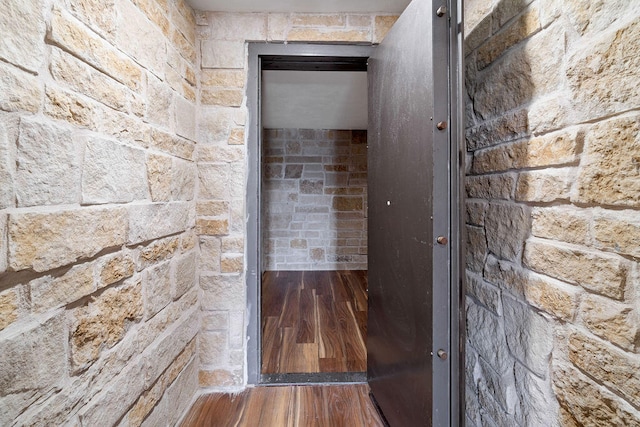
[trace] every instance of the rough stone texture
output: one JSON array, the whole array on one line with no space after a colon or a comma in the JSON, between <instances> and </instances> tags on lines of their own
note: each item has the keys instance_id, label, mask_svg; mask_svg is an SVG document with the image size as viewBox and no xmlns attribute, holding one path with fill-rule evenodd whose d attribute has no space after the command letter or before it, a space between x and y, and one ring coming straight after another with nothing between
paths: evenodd
<instances>
[{"instance_id":1,"label":"rough stone texture","mask_svg":"<svg viewBox=\"0 0 640 427\"><path fill-rule=\"evenodd\" d=\"M468 177L465 183L466 194L468 198L491 199L504 199L506 200L511 198L515 187L515 176L511 174L497 174L495 175L488 175Z\"/></svg>"},{"instance_id":2,"label":"rough stone texture","mask_svg":"<svg viewBox=\"0 0 640 427\"><path fill-rule=\"evenodd\" d=\"M595 334L629 351L635 351L640 337L640 324L638 320L638 316L631 305L617 303L608 299L594 295L585 295L580 306L580 315L586 327Z\"/></svg>"},{"instance_id":3,"label":"rough stone texture","mask_svg":"<svg viewBox=\"0 0 640 427\"><path fill-rule=\"evenodd\" d=\"M132 205L129 209L129 226L128 243L137 243L159 238L191 228L195 225L195 208L192 203L182 202L173 202L171 203L161 203L137 205Z\"/></svg>"},{"instance_id":4,"label":"rough stone texture","mask_svg":"<svg viewBox=\"0 0 640 427\"><path fill-rule=\"evenodd\" d=\"M4 35L0 41L0 59L27 69L33 72L38 72L45 54L45 47L42 42L46 29L46 24L43 18L45 10L45 3L40 0L9 0L3 4L3 12L0 18L0 32Z\"/></svg>"},{"instance_id":5,"label":"rough stone texture","mask_svg":"<svg viewBox=\"0 0 640 427\"><path fill-rule=\"evenodd\" d=\"M615 252L630 255L640 259L640 216L637 211L601 211L596 214L593 224L593 237L597 246Z\"/></svg>"},{"instance_id":6,"label":"rough stone texture","mask_svg":"<svg viewBox=\"0 0 640 427\"><path fill-rule=\"evenodd\" d=\"M43 312L51 308L55 308L78 300L83 297L92 293L96 288L94 281L93 273L94 269L92 263L88 263L73 267L61 277L53 278L47 278L33 281L30 286L30 294L34 311L39 312Z\"/></svg>"},{"instance_id":7,"label":"rough stone texture","mask_svg":"<svg viewBox=\"0 0 640 427\"><path fill-rule=\"evenodd\" d=\"M242 275L234 274L226 274L228 275L200 276L200 286L204 292L201 302L203 310L243 310L245 303L245 285Z\"/></svg>"},{"instance_id":8,"label":"rough stone texture","mask_svg":"<svg viewBox=\"0 0 640 427\"><path fill-rule=\"evenodd\" d=\"M472 348L477 351L479 355L489 362L494 369L500 373L504 373L512 369L513 363L510 359L507 344L504 333L504 328L497 315L489 311L474 303L468 303L466 313L466 328L468 341Z\"/></svg>"},{"instance_id":9,"label":"rough stone texture","mask_svg":"<svg viewBox=\"0 0 640 427\"><path fill-rule=\"evenodd\" d=\"M8 64L0 63L0 87L1 91L0 98L0 110L7 111L26 111L34 113L40 108L43 91L43 85L41 81L34 76Z\"/></svg>"},{"instance_id":10,"label":"rough stone texture","mask_svg":"<svg viewBox=\"0 0 640 427\"><path fill-rule=\"evenodd\" d=\"M145 156L143 151L103 139L93 139L87 142L84 154L82 181L82 204L121 203L130 202L147 198L147 189L145 173Z\"/></svg>"},{"instance_id":11,"label":"rough stone texture","mask_svg":"<svg viewBox=\"0 0 640 427\"><path fill-rule=\"evenodd\" d=\"M595 125L589 130L585 139L585 151L578 176L577 183L577 190L573 200L585 203L596 203L608 205L618 205L634 207L640 207L640 169L638 165L640 157L640 116L633 115L605 121Z\"/></svg>"},{"instance_id":12,"label":"rough stone texture","mask_svg":"<svg viewBox=\"0 0 640 427\"><path fill-rule=\"evenodd\" d=\"M156 202L163 201L169 201L171 198L172 170L171 171L172 161L171 157L162 155L149 154L146 161L146 167L149 190L150 192L152 201Z\"/></svg>"},{"instance_id":13,"label":"rough stone texture","mask_svg":"<svg viewBox=\"0 0 640 427\"><path fill-rule=\"evenodd\" d=\"M172 279L173 286L174 288L172 294L173 298L177 299L181 297L192 288L196 285L197 258L195 251L193 251L185 256L177 259L173 266Z\"/></svg>"},{"instance_id":14,"label":"rough stone texture","mask_svg":"<svg viewBox=\"0 0 640 427\"><path fill-rule=\"evenodd\" d=\"M4 329L12 323L18 318L19 312L19 298L18 293L15 289L10 289L0 293L0 331Z\"/></svg>"},{"instance_id":15,"label":"rough stone texture","mask_svg":"<svg viewBox=\"0 0 640 427\"><path fill-rule=\"evenodd\" d=\"M529 231L529 226L528 213L527 209L521 206L498 203L490 203L488 207L485 222L486 237L488 250L498 257L515 261L519 259L525 239Z\"/></svg>"},{"instance_id":16,"label":"rough stone texture","mask_svg":"<svg viewBox=\"0 0 640 427\"><path fill-rule=\"evenodd\" d=\"M477 272L482 272L487 252L487 238L485 234L484 228L468 226L466 228L467 245L466 250L466 269Z\"/></svg>"},{"instance_id":17,"label":"rough stone texture","mask_svg":"<svg viewBox=\"0 0 640 427\"><path fill-rule=\"evenodd\" d=\"M559 170L551 170L524 172L519 174L516 185L515 196L516 200L520 201L535 202L552 202L560 200L569 200L571 188L575 181L576 171L573 167Z\"/></svg>"},{"instance_id":18,"label":"rough stone texture","mask_svg":"<svg viewBox=\"0 0 640 427\"><path fill-rule=\"evenodd\" d=\"M125 208L96 208L94 209L77 209L57 211L50 213L17 213L9 215L9 266L15 270L30 268L40 272L66 265L84 257L91 257L103 249L124 244L126 239L127 221ZM73 235L73 240L68 239Z\"/></svg>"},{"instance_id":19,"label":"rough stone texture","mask_svg":"<svg viewBox=\"0 0 640 427\"><path fill-rule=\"evenodd\" d=\"M617 299L623 299L628 265L620 258L602 253L583 250L572 246L548 243L537 239L528 239L524 255L524 261L527 266L535 271L575 284L580 285L594 292Z\"/></svg>"},{"instance_id":20,"label":"rough stone texture","mask_svg":"<svg viewBox=\"0 0 640 427\"><path fill-rule=\"evenodd\" d=\"M537 208L532 210L532 228L531 232L533 236L563 241L568 243L583 244L589 244L590 215L585 211L571 207L550 207L548 208Z\"/></svg>"},{"instance_id":21,"label":"rough stone texture","mask_svg":"<svg viewBox=\"0 0 640 427\"><path fill-rule=\"evenodd\" d=\"M76 203L79 201L79 190L77 183L80 178L80 156L72 134L69 130L34 120L23 118L20 124L20 135L18 141L16 184L18 207L54 204Z\"/></svg>"}]
</instances>

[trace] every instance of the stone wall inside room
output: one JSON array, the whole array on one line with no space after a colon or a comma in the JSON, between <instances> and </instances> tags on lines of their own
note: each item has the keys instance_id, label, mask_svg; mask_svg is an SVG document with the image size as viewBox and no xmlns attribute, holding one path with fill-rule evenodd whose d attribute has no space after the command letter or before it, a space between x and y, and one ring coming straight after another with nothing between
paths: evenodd
<instances>
[{"instance_id":1,"label":"stone wall inside room","mask_svg":"<svg viewBox=\"0 0 640 427\"><path fill-rule=\"evenodd\" d=\"M640 3L620 0L589 2L570 0L468 0L465 8L466 101L468 166L466 183L467 241L467 425L547 426L562 425L640 425L640 342L639 338L640 282L640 68Z\"/></svg>"},{"instance_id":2,"label":"stone wall inside room","mask_svg":"<svg viewBox=\"0 0 640 427\"><path fill-rule=\"evenodd\" d=\"M201 291L202 325L200 336L200 386L209 388L236 387L245 384L246 333L245 230L245 205L246 165L245 128L247 121L245 94L247 74L247 41L351 43L378 43L396 20L396 16L362 14L212 13L198 12L196 16L201 72L201 94L199 108L197 161L198 165L197 228L200 235L201 269L199 278Z\"/></svg>"},{"instance_id":3,"label":"stone wall inside room","mask_svg":"<svg viewBox=\"0 0 640 427\"><path fill-rule=\"evenodd\" d=\"M59 0L4 0L0 17L0 306L0 425L173 425L188 406L198 387L197 333L199 329L195 195L197 171L194 159L196 98L198 77L194 12L181 0Z\"/></svg>"},{"instance_id":4,"label":"stone wall inside room","mask_svg":"<svg viewBox=\"0 0 640 427\"><path fill-rule=\"evenodd\" d=\"M340 270L367 270L367 233L366 229L367 173L366 130L265 129L263 135L262 219L263 271Z\"/></svg>"}]
</instances>

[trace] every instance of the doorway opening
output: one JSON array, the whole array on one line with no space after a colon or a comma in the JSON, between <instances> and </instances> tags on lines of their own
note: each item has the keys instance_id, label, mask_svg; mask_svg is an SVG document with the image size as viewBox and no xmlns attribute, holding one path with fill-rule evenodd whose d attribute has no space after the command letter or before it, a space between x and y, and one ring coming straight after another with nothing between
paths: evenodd
<instances>
[{"instance_id":1,"label":"doorway opening","mask_svg":"<svg viewBox=\"0 0 640 427\"><path fill-rule=\"evenodd\" d=\"M249 246L257 249L254 254L248 253L249 266L248 285L250 307L249 380L256 383L366 382L367 242L367 94L366 61L373 48L369 46L269 45L250 45L250 82L257 82L257 88L249 87L249 103L255 140L250 137L250 163L248 213L256 215L257 228L248 231Z\"/></svg>"}]
</instances>

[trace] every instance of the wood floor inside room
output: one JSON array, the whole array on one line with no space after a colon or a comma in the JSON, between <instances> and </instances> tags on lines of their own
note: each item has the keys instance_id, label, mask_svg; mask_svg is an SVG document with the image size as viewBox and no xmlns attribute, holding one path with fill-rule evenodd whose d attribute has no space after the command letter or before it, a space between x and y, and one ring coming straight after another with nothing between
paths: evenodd
<instances>
[{"instance_id":1,"label":"wood floor inside room","mask_svg":"<svg viewBox=\"0 0 640 427\"><path fill-rule=\"evenodd\" d=\"M211 394L200 396L192 407L181 425L183 427L223 426L305 427L310 426L347 427L384 426L368 395L369 389L368 384L351 384L345 385L310 386L276 386L249 388L238 394Z\"/></svg>"},{"instance_id":2,"label":"wood floor inside room","mask_svg":"<svg viewBox=\"0 0 640 427\"><path fill-rule=\"evenodd\" d=\"M262 285L262 374L361 372L366 371L367 271L314 271L288 272L264 272Z\"/></svg>"}]
</instances>

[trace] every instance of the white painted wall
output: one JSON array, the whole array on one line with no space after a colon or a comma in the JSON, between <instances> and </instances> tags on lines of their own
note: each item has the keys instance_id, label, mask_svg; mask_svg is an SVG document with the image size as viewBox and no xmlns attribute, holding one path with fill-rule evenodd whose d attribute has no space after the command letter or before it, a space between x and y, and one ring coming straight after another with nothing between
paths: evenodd
<instances>
[{"instance_id":1,"label":"white painted wall","mask_svg":"<svg viewBox=\"0 0 640 427\"><path fill-rule=\"evenodd\" d=\"M344 129L367 129L367 72L310 71L263 71L262 107L263 128Z\"/></svg>"}]
</instances>

